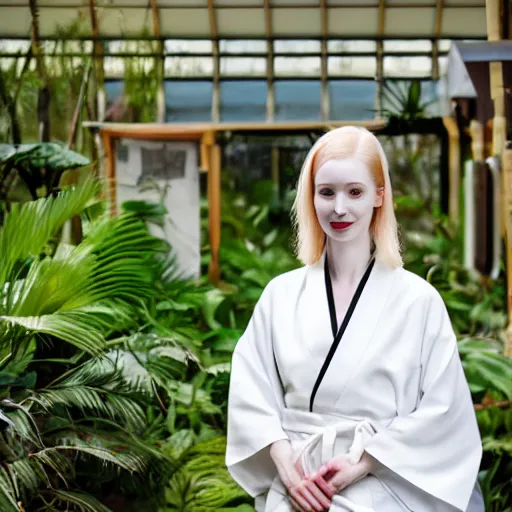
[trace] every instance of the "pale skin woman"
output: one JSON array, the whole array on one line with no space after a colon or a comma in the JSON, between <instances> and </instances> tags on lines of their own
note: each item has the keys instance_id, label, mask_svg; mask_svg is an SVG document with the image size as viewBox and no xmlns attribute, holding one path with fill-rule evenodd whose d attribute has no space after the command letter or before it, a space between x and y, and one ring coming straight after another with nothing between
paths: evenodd
<instances>
[{"instance_id":1,"label":"pale skin woman","mask_svg":"<svg viewBox=\"0 0 512 512\"><path fill-rule=\"evenodd\" d=\"M338 324L341 324L355 290L363 275L371 257L371 244L370 225L376 208L381 207L383 202L383 188L377 187L369 169L359 159L349 158L340 160L329 160L321 165L314 178L314 207L319 224L326 235L326 248L331 277ZM370 473L374 464L374 459L365 452L357 464L350 463L344 456L334 457L314 474L305 476L303 469L293 461L291 446L289 440L279 440L271 446L270 454L277 468L281 479L288 491L294 507L298 511L324 511L330 507L332 496Z\"/></svg>"}]
</instances>

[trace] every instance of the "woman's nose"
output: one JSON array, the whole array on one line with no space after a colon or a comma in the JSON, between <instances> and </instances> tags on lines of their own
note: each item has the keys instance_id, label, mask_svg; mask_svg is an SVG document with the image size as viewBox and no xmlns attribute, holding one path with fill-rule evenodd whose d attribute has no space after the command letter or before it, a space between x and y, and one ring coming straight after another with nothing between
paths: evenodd
<instances>
[{"instance_id":1,"label":"woman's nose","mask_svg":"<svg viewBox=\"0 0 512 512\"><path fill-rule=\"evenodd\" d=\"M339 194L336 196L334 208L336 214L340 216L345 214L346 213L346 209L345 202L341 194Z\"/></svg>"}]
</instances>

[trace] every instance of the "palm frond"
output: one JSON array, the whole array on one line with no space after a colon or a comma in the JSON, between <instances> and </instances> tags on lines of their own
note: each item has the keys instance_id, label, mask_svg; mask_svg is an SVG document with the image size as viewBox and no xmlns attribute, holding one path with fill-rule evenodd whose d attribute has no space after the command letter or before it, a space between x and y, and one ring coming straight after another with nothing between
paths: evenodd
<instances>
[{"instance_id":1,"label":"palm frond","mask_svg":"<svg viewBox=\"0 0 512 512\"><path fill-rule=\"evenodd\" d=\"M13 204L11 210L5 216L3 224L0 230L0 283L5 283L12 278L11 274L16 263L29 257L38 255L51 236L71 217L80 213L99 191L99 182L91 179L84 182L79 186L60 192L58 196L45 198L21 204Z\"/></svg>"},{"instance_id":2,"label":"palm frond","mask_svg":"<svg viewBox=\"0 0 512 512\"><path fill-rule=\"evenodd\" d=\"M68 507L72 506L73 510L77 510L83 512L110 512L112 511L97 500L97 499L90 495L85 493L73 491L57 490L49 490L44 492L44 494L57 499L59 502L60 507L66 507L65 510L72 510ZM63 510L63 508L53 509L56 510Z\"/></svg>"},{"instance_id":3,"label":"palm frond","mask_svg":"<svg viewBox=\"0 0 512 512\"><path fill-rule=\"evenodd\" d=\"M20 510L17 504L15 497L15 493L17 492L13 487L13 483L11 479L7 473L7 471L4 467L0 466L0 510L7 512L19 512Z\"/></svg>"},{"instance_id":4,"label":"palm frond","mask_svg":"<svg viewBox=\"0 0 512 512\"><path fill-rule=\"evenodd\" d=\"M30 331L48 334L75 345L76 347L93 355L99 355L104 348L105 344L101 330L98 325L93 324L94 319L90 315L82 311L77 310L71 311L60 312L53 314L41 316L1 316L0 320L16 325L21 326Z\"/></svg>"},{"instance_id":5,"label":"palm frond","mask_svg":"<svg viewBox=\"0 0 512 512\"><path fill-rule=\"evenodd\" d=\"M63 405L67 407L77 407L85 416L89 413L119 421L125 427L131 430L138 430L143 428L145 424L145 413L141 406L131 397L126 385L115 369L108 373L104 373L91 371L91 367L98 369L98 364L91 364L83 367L73 374L69 378L55 386L44 390L37 394L38 399L48 408L52 408L58 405Z\"/></svg>"}]
</instances>

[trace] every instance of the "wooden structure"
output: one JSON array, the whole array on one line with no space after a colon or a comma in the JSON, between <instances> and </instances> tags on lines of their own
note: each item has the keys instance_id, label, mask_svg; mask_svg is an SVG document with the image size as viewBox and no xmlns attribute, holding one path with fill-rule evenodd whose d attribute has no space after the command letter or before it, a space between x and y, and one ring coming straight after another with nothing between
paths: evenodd
<instances>
[{"instance_id":1,"label":"wooden structure","mask_svg":"<svg viewBox=\"0 0 512 512\"><path fill-rule=\"evenodd\" d=\"M196 141L200 147L200 169L207 174L207 193L209 208L209 235L212 258L208 276L212 282L217 283L220 277L219 256L221 225L221 148L217 141L217 136L224 133L269 134L300 134L323 133L333 128L346 125L363 126L372 131L378 131L386 126L386 120L374 120L362 122L355 121L347 122L332 122L328 123L318 122L271 123L246 123L158 124L130 124L85 122L84 126L98 131L101 138L105 157L104 162L104 174L107 184L106 195L112 209L112 214L116 214L116 169L115 150L116 140L121 138L151 140Z\"/></svg>"}]
</instances>

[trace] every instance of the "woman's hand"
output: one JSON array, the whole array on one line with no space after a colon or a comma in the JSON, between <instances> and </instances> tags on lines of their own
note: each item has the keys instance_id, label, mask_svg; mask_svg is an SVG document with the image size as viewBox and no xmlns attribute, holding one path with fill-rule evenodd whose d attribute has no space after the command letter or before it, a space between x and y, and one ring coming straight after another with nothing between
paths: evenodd
<instances>
[{"instance_id":1,"label":"woman's hand","mask_svg":"<svg viewBox=\"0 0 512 512\"><path fill-rule=\"evenodd\" d=\"M332 495L326 482L323 482L325 491L323 492L319 486L323 480L321 477L317 478L319 484L311 478L304 477L300 463L297 467L293 462L291 446L289 440L281 440L272 444L270 450L270 454L277 468L280 478L287 489L296 510L308 512L321 512L330 508Z\"/></svg>"},{"instance_id":2,"label":"woman's hand","mask_svg":"<svg viewBox=\"0 0 512 512\"><path fill-rule=\"evenodd\" d=\"M358 481L368 475L374 468L374 459L368 454L364 452L359 462L354 464L348 461L346 457L342 456L336 457L327 462L316 474L311 477L314 482L321 486L324 480L333 495L341 491L350 485Z\"/></svg>"}]
</instances>

